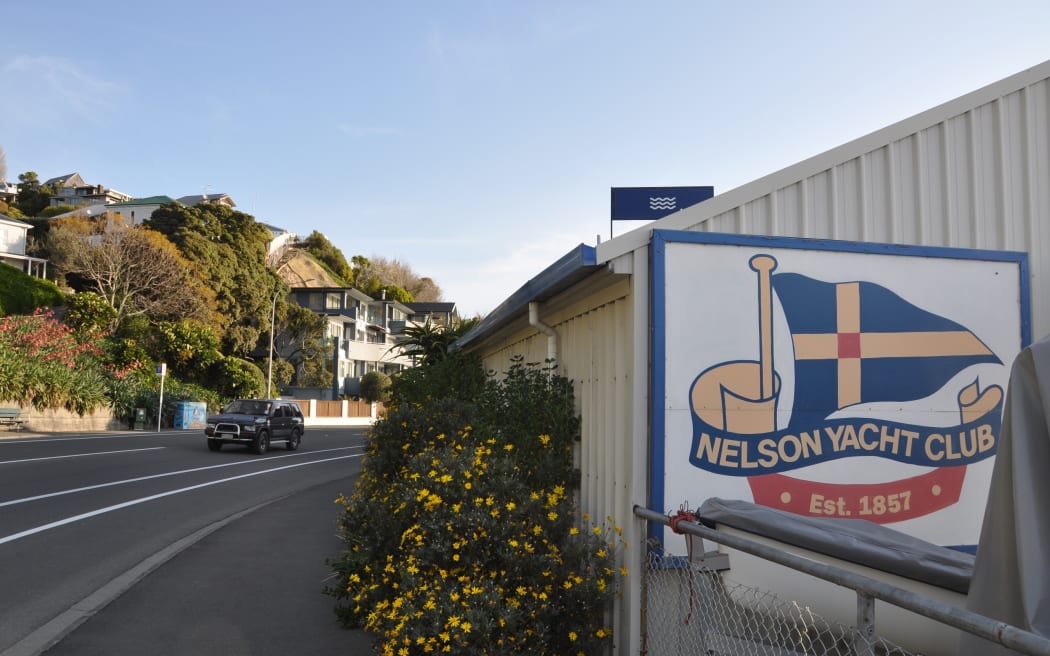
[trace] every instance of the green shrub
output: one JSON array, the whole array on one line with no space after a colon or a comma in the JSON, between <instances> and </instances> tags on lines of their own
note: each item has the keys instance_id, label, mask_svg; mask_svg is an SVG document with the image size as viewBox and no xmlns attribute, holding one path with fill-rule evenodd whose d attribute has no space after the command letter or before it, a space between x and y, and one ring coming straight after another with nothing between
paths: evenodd
<instances>
[{"instance_id":1,"label":"green shrub","mask_svg":"<svg viewBox=\"0 0 1050 656\"><path fill-rule=\"evenodd\" d=\"M391 398L391 378L386 374L379 371L367 372L361 379L360 384L360 390L362 398L370 403L375 402L388 403Z\"/></svg>"},{"instance_id":2,"label":"green shrub","mask_svg":"<svg viewBox=\"0 0 1050 656\"><path fill-rule=\"evenodd\" d=\"M326 590L337 599L337 614L344 623L375 632L383 654L597 654L607 647L612 635L603 622L623 571L615 567L618 529L593 525L588 517L579 517L572 501L572 446L579 429L569 381L518 361L502 380L486 380L473 399L463 398L461 386L439 385L433 371L398 378L390 412L373 427L366 464L352 497L337 500L342 504L341 534L345 548L341 557L330 562L338 582ZM459 367L475 367L473 372L458 371L453 378L458 381L485 380L476 359L459 358Z\"/></svg>"},{"instance_id":3,"label":"green shrub","mask_svg":"<svg viewBox=\"0 0 1050 656\"><path fill-rule=\"evenodd\" d=\"M482 393L488 380L478 356L455 351L442 359L432 361L425 365L404 370L391 378L391 400L400 405L423 405L435 399L457 399L470 402L476 401Z\"/></svg>"},{"instance_id":4,"label":"green shrub","mask_svg":"<svg viewBox=\"0 0 1050 656\"><path fill-rule=\"evenodd\" d=\"M39 308L47 308L63 304L65 296L55 284L49 281L32 277L23 273L16 268L7 264L0 263L0 306L6 314L28 314Z\"/></svg>"},{"instance_id":5,"label":"green shrub","mask_svg":"<svg viewBox=\"0 0 1050 656\"><path fill-rule=\"evenodd\" d=\"M70 295L67 301L67 307L64 319L78 334L110 333L117 316L116 310L100 295L90 292L83 292Z\"/></svg>"},{"instance_id":6,"label":"green shrub","mask_svg":"<svg viewBox=\"0 0 1050 656\"><path fill-rule=\"evenodd\" d=\"M146 410L146 425L156 427L158 406L160 405L160 377L152 370L144 370L138 375L124 379L114 395L117 399L114 403L115 414L130 425L134 420L137 407ZM185 401L204 402L211 408L218 408L221 404L221 399L215 391L196 384L183 381L171 376L166 376L164 383L162 415L161 426L171 426L178 408L178 404Z\"/></svg>"},{"instance_id":7,"label":"green shrub","mask_svg":"<svg viewBox=\"0 0 1050 656\"><path fill-rule=\"evenodd\" d=\"M238 398L258 398L266 392L266 377L264 372L253 362L232 356L226 356L211 367L215 373L211 387L217 389L219 396L229 399Z\"/></svg>"}]
</instances>

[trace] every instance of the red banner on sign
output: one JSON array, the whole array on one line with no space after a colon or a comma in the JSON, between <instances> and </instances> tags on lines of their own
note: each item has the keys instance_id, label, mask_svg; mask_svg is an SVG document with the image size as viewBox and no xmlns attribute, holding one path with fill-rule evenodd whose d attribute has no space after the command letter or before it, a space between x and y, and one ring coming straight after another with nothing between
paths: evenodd
<instances>
[{"instance_id":1,"label":"red banner on sign","mask_svg":"<svg viewBox=\"0 0 1050 656\"><path fill-rule=\"evenodd\" d=\"M807 516L865 519L880 524L894 523L927 515L957 503L960 497L966 466L940 468L918 476L885 483L865 484L844 484L817 482L799 479L780 474L770 474L748 478L755 503Z\"/></svg>"}]
</instances>

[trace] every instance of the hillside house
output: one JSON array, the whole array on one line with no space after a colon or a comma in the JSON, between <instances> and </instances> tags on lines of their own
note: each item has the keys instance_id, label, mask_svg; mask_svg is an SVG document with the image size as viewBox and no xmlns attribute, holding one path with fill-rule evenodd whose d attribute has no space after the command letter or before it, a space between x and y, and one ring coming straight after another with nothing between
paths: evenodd
<instances>
[{"instance_id":1,"label":"hillside house","mask_svg":"<svg viewBox=\"0 0 1050 656\"><path fill-rule=\"evenodd\" d=\"M54 188L54 194L50 200L50 206L71 205L77 207L92 205L123 202L132 200L132 196L101 185L88 185L78 173L72 173L63 176L59 176L46 181L42 184Z\"/></svg>"},{"instance_id":2,"label":"hillside house","mask_svg":"<svg viewBox=\"0 0 1050 656\"><path fill-rule=\"evenodd\" d=\"M0 261L17 268L28 275L40 278L46 277L46 260L26 255L27 236L28 230L33 226L5 215L0 214Z\"/></svg>"},{"instance_id":3,"label":"hillside house","mask_svg":"<svg viewBox=\"0 0 1050 656\"><path fill-rule=\"evenodd\" d=\"M460 319L455 302L412 302L405 305L412 310L408 320L421 325L429 321L436 326L453 327Z\"/></svg>"},{"instance_id":4,"label":"hillside house","mask_svg":"<svg viewBox=\"0 0 1050 656\"><path fill-rule=\"evenodd\" d=\"M1 180L0 181L0 201L8 203L11 203L15 201L17 197L18 189L17 183Z\"/></svg>"}]
</instances>

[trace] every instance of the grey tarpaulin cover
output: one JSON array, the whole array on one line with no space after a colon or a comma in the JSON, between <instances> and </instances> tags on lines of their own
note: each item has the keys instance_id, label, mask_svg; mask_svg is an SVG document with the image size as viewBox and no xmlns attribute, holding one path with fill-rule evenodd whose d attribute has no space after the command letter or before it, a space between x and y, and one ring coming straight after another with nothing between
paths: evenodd
<instances>
[{"instance_id":1,"label":"grey tarpaulin cover","mask_svg":"<svg viewBox=\"0 0 1050 656\"><path fill-rule=\"evenodd\" d=\"M892 529L865 520L806 517L744 501L713 498L703 502L698 512L701 522L721 524L843 560L964 594L969 586L974 560L971 555L927 542Z\"/></svg>"},{"instance_id":2,"label":"grey tarpaulin cover","mask_svg":"<svg viewBox=\"0 0 1050 656\"><path fill-rule=\"evenodd\" d=\"M973 580L968 600L970 610L1045 637L1050 637L1050 429L1047 412L1050 407L1050 340L1044 339L1019 353L1013 364L1007 393L1003 424L978 546ZM960 654L967 656L1017 653L980 639L963 637Z\"/></svg>"}]
</instances>

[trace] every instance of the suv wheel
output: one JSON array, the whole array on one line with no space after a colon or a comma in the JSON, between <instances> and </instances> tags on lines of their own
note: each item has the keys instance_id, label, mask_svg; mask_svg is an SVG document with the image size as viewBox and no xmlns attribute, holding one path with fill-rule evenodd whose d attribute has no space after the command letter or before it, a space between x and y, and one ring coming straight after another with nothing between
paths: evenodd
<instances>
[{"instance_id":1,"label":"suv wheel","mask_svg":"<svg viewBox=\"0 0 1050 656\"><path fill-rule=\"evenodd\" d=\"M207 443L209 450L215 452L220 451L222 447L222 443L217 440L207 439Z\"/></svg>"},{"instance_id":2,"label":"suv wheel","mask_svg":"<svg viewBox=\"0 0 1050 656\"><path fill-rule=\"evenodd\" d=\"M266 453L269 447L269 436L267 431L260 431L255 439L253 446L255 453L261 455Z\"/></svg>"},{"instance_id":3,"label":"suv wheel","mask_svg":"<svg viewBox=\"0 0 1050 656\"><path fill-rule=\"evenodd\" d=\"M297 428L292 430L292 432L286 444L286 449L289 451L294 451L298 449L301 441L301 431Z\"/></svg>"}]
</instances>

